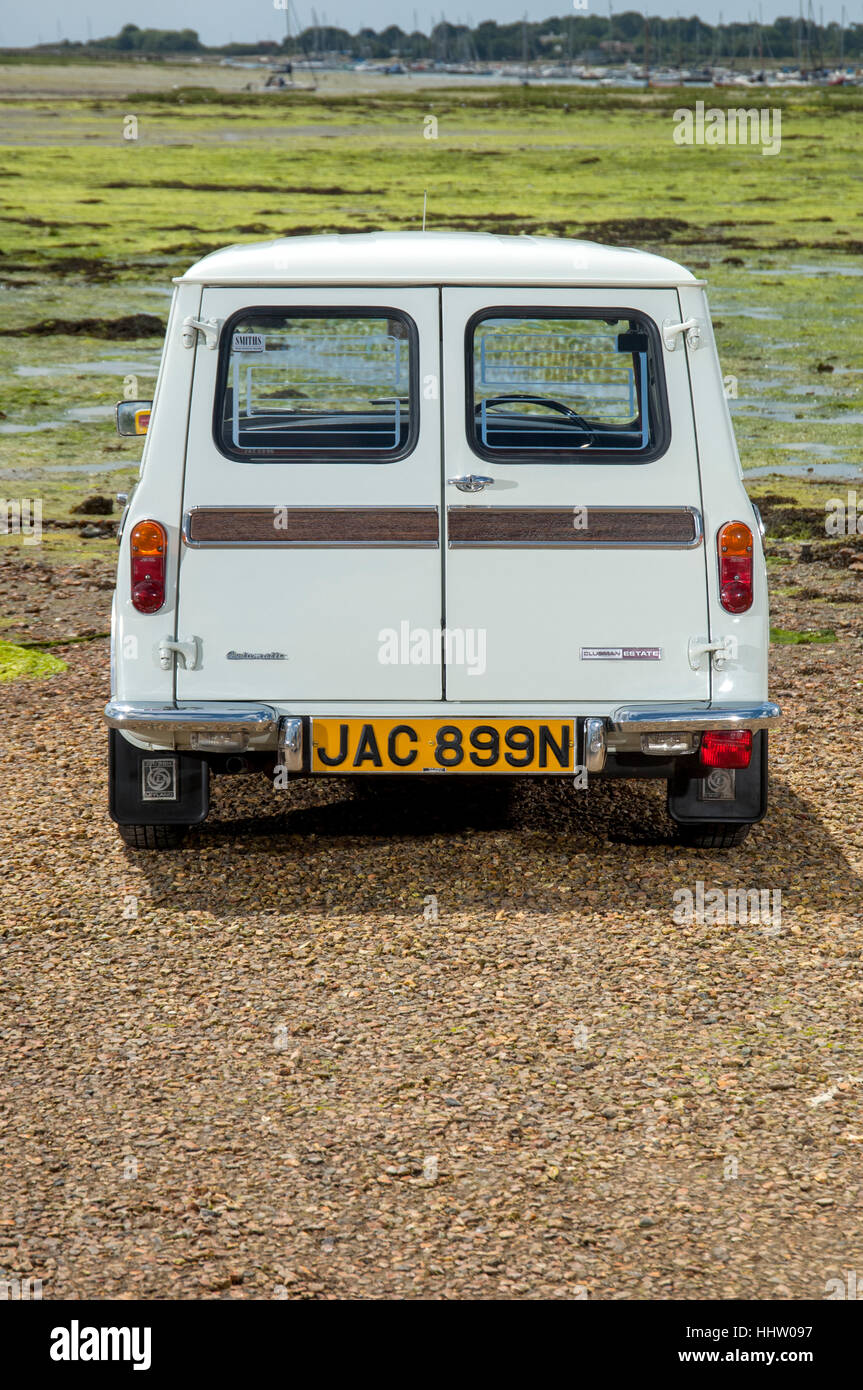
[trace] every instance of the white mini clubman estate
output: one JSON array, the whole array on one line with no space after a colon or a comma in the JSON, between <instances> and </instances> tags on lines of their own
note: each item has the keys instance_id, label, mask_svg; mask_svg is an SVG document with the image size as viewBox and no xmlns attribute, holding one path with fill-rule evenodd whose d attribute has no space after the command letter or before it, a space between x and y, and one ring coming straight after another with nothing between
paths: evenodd
<instances>
[{"instance_id":1,"label":"white mini clubman estate","mask_svg":"<svg viewBox=\"0 0 863 1390\"><path fill-rule=\"evenodd\" d=\"M208 815L210 775L260 769L284 787L293 777L414 778L480 776L569 778L575 794L594 777L664 778L678 838L690 845L724 848L739 843L766 811L768 730L780 712L767 698L768 602L759 520L744 488L702 281L669 259L565 239L439 233L295 237L216 251L177 280L154 401L124 401L117 409L122 433L146 433L139 481L124 513L112 627L112 696L105 713L110 732L110 813L129 846L168 848Z\"/></svg>"}]
</instances>

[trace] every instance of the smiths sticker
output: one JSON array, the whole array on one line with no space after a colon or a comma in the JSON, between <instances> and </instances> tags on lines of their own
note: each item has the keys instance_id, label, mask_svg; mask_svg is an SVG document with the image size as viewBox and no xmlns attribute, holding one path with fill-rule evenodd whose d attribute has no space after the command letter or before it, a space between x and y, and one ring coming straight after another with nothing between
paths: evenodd
<instances>
[{"instance_id":1,"label":"smiths sticker","mask_svg":"<svg viewBox=\"0 0 863 1390\"><path fill-rule=\"evenodd\" d=\"M232 336L232 351L246 353L261 353L265 351L264 335L256 333L243 333L235 332Z\"/></svg>"},{"instance_id":2,"label":"smiths sticker","mask_svg":"<svg viewBox=\"0 0 863 1390\"><path fill-rule=\"evenodd\" d=\"M662 660L662 649L658 647L630 647L599 647L581 648L580 655L582 660Z\"/></svg>"}]
</instances>

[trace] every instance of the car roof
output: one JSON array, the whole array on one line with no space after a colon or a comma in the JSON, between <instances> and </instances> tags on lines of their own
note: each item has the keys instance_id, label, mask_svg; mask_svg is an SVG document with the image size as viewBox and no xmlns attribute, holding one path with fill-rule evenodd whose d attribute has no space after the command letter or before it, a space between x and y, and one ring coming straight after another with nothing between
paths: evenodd
<instances>
[{"instance_id":1,"label":"car roof","mask_svg":"<svg viewBox=\"0 0 863 1390\"><path fill-rule=\"evenodd\" d=\"M213 252L192 265L176 282L215 285L578 285L660 287L704 284L682 266L664 257L632 248L610 247L589 241L528 235L510 236L482 233L436 231L432 232L385 232L285 237L264 242L236 244Z\"/></svg>"}]
</instances>

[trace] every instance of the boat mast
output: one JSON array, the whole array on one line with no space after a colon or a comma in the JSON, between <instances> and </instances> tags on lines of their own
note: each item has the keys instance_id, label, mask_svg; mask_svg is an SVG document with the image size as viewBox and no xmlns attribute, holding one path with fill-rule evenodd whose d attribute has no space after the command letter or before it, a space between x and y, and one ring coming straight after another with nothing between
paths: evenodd
<instances>
[{"instance_id":1,"label":"boat mast","mask_svg":"<svg viewBox=\"0 0 863 1390\"><path fill-rule=\"evenodd\" d=\"M649 17L648 10L645 8L644 21L644 41L643 45L644 51L643 55L644 61L645 90L649 89L650 85L649 54Z\"/></svg>"}]
</instances>

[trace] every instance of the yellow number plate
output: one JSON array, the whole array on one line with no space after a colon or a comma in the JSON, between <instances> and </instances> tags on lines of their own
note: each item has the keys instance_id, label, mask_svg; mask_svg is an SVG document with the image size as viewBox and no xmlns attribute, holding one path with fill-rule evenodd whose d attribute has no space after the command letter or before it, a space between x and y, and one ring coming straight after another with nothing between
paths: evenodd
<instances>
[{"instance_id":1,"label":"yellow number plate","mask_svg":"<svg viewBox=\"0 0 863 1390\"><path fill-rule=\"evenodd\" d=\"M573 720L451 719L341 719L328 717L311 719L311 772L319 773L363 774L367 773L442 772L528 774L561 774L574 772L576 753L576 732Z\"/></svg>"}]
</instances>

